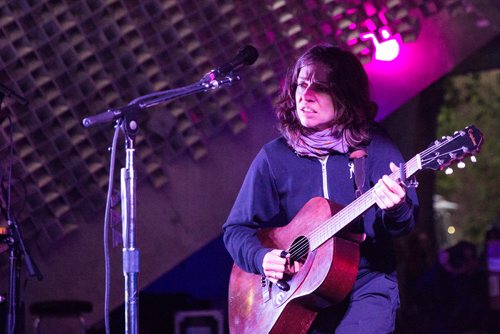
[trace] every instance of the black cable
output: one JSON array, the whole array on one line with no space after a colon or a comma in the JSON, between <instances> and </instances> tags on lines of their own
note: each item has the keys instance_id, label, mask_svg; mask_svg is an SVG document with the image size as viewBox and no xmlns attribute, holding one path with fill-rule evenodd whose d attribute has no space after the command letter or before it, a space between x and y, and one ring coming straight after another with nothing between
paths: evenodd
<instances>
[{"instance_id":1,"label":"black cable","mask_svg":"<svg viewBox=\"0 0 500 334\"><path fill-rule=\"evenodd\" d=\"M106 334L110 333L109 317L110 273L109 244L109 235L108 237L110 215L111 209L111 200L113 188L114 178L114 174L116 155L116 146L119 130L120 132L121 123L117 121L113 138L112 145L110 149L111 153L110 158L110 171L108 185L108 189L106 201L106 206L105 213L103 237L104 247L105 273L105 297L104 306L105 330Z\"/></svg>"}]
</instances>

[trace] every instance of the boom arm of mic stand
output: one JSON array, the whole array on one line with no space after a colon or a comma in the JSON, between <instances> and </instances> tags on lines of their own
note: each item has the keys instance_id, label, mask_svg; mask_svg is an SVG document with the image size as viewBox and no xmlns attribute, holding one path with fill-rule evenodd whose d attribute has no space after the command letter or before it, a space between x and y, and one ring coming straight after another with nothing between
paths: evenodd
<instances>
[{"instance_id":1,"label":"boom arm of mic stand","mask_svg":"<svg viewBox=\"0 0 500 334\"><path fill-rule=\"evenodd\" d=\"M219 88L226 85L229 85L236 81L240 80L239 75L230 74L220 79L215 79L207 83L201 81L197 83L179 88L153 93L137 98L124 107L114 109L110 109L100 113L83 119L82 123L84 127L90 127L99 124L111 122L121 118L130 110L137 110L144 109L182 97L196 93Z\"/></svg>"},{"instance_id":2,"label":"boom arm of mic stand","mask_svg":"<svg viewBox=\"0 0 500 334\"><path fill-rule=\"evenodd\" d=\"M226 85L229 85L236 81L240 80L240 77L237 75L227 75L226 77L219 79L215 79L207 83L201 81L195 84L163 92L153 94L152 98L148 98L148 96L134 100L133 102L137 101L137 102L141 108L148 108L177 98L212 89L216 89Z\"/></svg>"}]
</instances>

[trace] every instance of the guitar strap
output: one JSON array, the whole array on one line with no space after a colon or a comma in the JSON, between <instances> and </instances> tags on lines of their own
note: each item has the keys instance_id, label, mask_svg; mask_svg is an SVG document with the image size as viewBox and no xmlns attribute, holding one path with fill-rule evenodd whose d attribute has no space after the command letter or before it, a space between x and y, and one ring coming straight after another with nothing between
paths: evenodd
<instances>
[{"instance_id":1,"label":"guitar strap","mask_svg":"<svg viewBox=\"0 0 500 334\"><path fill-rule=\"evenodd\" d=\"M359 149L360 150L353 151L350 155L350 159L354 160L353 161L354 167L354 177L355 181L356 189L355 193L357 198L362 195L365 182L365 162L367 154L365 150Z\"/></svg>"},{"instance_id":2,"label":"guitar strap","mask_svg":"<svg viewBox=\"0 0 500 334\"><path fill-rule=\"evenodd\" d=\"M364 186L366 177L365 168L365 162L367 154L364 149L359 149L351 153L349 157L352 161L354 168L355 192L356 198L360 197L364 191ZM356 222L352 223L352 230L357 233L363 233L363 215L361 215Z\"/></svg>"}]
</instances>

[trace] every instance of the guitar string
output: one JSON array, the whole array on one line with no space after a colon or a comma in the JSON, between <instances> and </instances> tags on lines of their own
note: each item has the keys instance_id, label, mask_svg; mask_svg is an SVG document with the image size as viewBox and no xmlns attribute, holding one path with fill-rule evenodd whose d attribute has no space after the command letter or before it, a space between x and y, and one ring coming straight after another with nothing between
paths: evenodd
<instances>
[{"instance_id":1,"label":"guitar string","mask_svg":"<svg viewBox=\"0 0 500 334\"><path fill-rule=\"evenodd\" d=\"M316 229L311 232L311 234L300 241L292 245L290 249L291 255L295 258L299 258L305 255L309 251L310 245L315 239L325 235L315 248L327 240L346 225L347 225L356 218L359 214L355 215L352 219L343 219L347 216L350 217L349 207L345 207L345 208L332 217L321 224ZM410 170L412 175L413 174L420 169L416 165L417 161L417 155L405 164L406 170ZM444 143L441 145L435 145L423 151L428 153L440 148L448 143ZM445 154L441 154L428 159L424 159L421 161L430 161L449 154L449 151ZM395 180L399 176L399 172L395 172L390 175L390 177ZM356 200L349 205L353 204L354 206L358 205ZM368 203L369 205L365 210L375 203ZM373 188L372 188L366 192L371 193ZM372 198L370 196L366 196L367 200ZM455 152L462 150L463 149L456 149ZM335 218L338 218L338 222L335 222ZM308 241L312 239L312 242Z\"/></svg>"},{"instance_id":2,"label":"guitar string","mask_svg":"<svg viewBox=\"0 0 500 334\"><path fill-rule=\"evenodd\" d=\"M350 219L344 219L352 214L344 212L346 208L349 212L349 210L347 206L335 215L331 217L324 222L303 239L292 245L290 252L291 256L296 259L304 256L309 250L312 243L314 250L325 241L327 240L342 228L347 225L343 222L350 222ZM368 194L363 200L353 201L351 204L355 206L365 204L369 198Z\"/></svg>"},{"instance_id":3,"label":"guitar string","mask_svg":"<svg viewBox=\"0 0 500 334\"><path fill-rule=\"evenodd\" d=\"M472 128L467 127L463 130L460 131L456 134L452 136L445 141L438 142L438 144L435 144L429 147L419 154L424 155L433 151L434 150L441 148L446 145L455 140L456 140L461 137L466 138L465 136L467 132L467 130ZM455 151L459 151L464 149L461 148L459 149L455 149ZM439 156L445 155L450 153L444 153L446 154L442 154ZM435 157L433 157L429 160L431 160L435 159Z\"/></svg>"},{"instance_id":4,"label":"guitar string","mask_svg":"<svg viewBox=\"0 0 500 334\"><path fill-rule=\"evenodd\" d=\"M294 258L299 258L306 254L310 247L309 247L311 243L316 244L314 249L320 245L349 223L374 204L372 193L374 188L371 188L360 197L356 199L336 214L322 223L307 236L291 246L290 251L289 251ZM410 170L410 168L416 161L415 157L405 164L406 170ZM360 213L353 212L358 205L364 208ZM399 172L395 172L390 175L391 178L395 180L399 174ZM321 242L315 242L316 238L322 240ZM327 237L320 238L325 235ZM312 239L312 243L308 241Z\"/></svg>"},{"instance_id":5,"label":"guitar string","mask_svg":"<svg viewBox=\"0 0 500 334\"><path fill-rule=\"evenodd\" d=\"M307 236L305 240L302 240L293 245L290 251L294 257L301 255L305 255L309 249L312 243L314 249L321 244L320 240L325 239L323 242L327 240L324 236L333 235L344 226L343 222L351 220L345 218L351 216L352 207L367 205L366 200L370 197L367 191L367 195L352 202L350 205L339 211L337 215L332 216L315 229Z\"/></svg>"},{"instance_id":6,"label":"guitar string","mask_svg":"<svg viewBox=\"0 0 500 334\"><path fill-rule=\"evenodd\" d=\"M295 258L299 258L306 254L312 244L314 249L328 239L358 216L372 205L374 204L371 194L373 187L363 195L355 200L339 212L322 223L307 236L303 239L293 245L290 249L291 256ZM358 210L360 214L353 213L353 207L362 207L364 210Z\"/></svg>"},{"instance_id":7,"label":"guitar string","mask_svg":"<svg viewBox=\"0 0 500 334\"><path fill-rule=\"evenodd\" d=\"M292 245L290 249L291 256L295 258L301 258L309 251L310 245L316 238L324 235L328 236L320 239L322 240L318 244L314 249L330 238L342 228L347 225L359 215L355 215L353 219L349 219L344 224L345 216L350 216L349 210L346 212L347 206L345 208L321 224L314 230L313 230L309 236L305 236L302 240ZM416 162L417 155L405 164L407 170L415 169L411 174L415 173L419 169L418 166L413 166ZM439 145L433 145L419 154L423 155L434 151L449 143L444 142ZM422 159L422 162L434 160L445 155L449 155L450 151L446 153L426 159ZM389 176L393 179L397 179L398 174L400 173L396 172ZM463 149L457 149L453 152L463 151ZM371 203L366 209L367 209L375 203ZM357 205L356 200L351 203ZM335 222L335 218L338 218L338 223ZM367 193L371 192L373 188L371 188ZM364 197L370 199L370 196Z\"/></svg>"},{"instance_id":8,"label":"guitar string","mask_svg":"<svg viewBox=\"0 0 500 334\"><path fill-rule=\"evenodd\" d=\"M356 218L362 213L355 215L352 220L350 218L344 225L345 216L351 216L348 207L353 205L356 206L358 201L357 199L329 219L324 222L303 239L298 242L293 244L289 252L295 258L302 258L309 250L311 243L314 243L315 238L325 235L328 237L320 239L326 239L321 241L315 248L327 240L342 228ZM426 149L420 153L421 156L435 151L450 142L450 140L447 142L440 142ZM406 170L410 170L409 166L415 168L415 172L419 170L413 166L416 162L416 156L411 159L405 164ZM449 151L447 153L421 160L422 162L435 160L444 155L450 155ZM395 172L390 175L392 179L396 180L399 175L399 172ZM363 196L358 199L367 198L371 198L373 196ZM373 187L365 193L366 194L371 194ZM455 137L462 136L459 132ZM367 209L375 203L371 203L366 209ZM338 218L338 222L336 223L334 218ZM457 149L454 151L459 151L463 149ZM359 201L361 205L363 201Z\"/></svg>"},{"instance_id":9,"label":"guitar string","mask_svg":"<svg viewBox=\"0 0 500 334\"><path fill-rule=\"evenodd\" d=\"M321 236L326 235L327 237L316 246L313 249L320 245L336 233L342 228L356 218L362 213L356 214L353 218L348 220L346 225L343 223L345 216L351 216L348 207L356 206L358 201L363 204L361 199L365 198L373 200L372 196L361 196L336 214L321 224L307 236L292 245L289 251L294 258L300 258L307 254L311 243L309 240L315 240L318 234ZM443 141L433 145L424 150L419 154L422 156L435 151L459 137L463 137L465 132L460 132L453 136L451 140ZM405 164L405 169L409 171L409 167L416 168L411 174L413 175L419 168L415 166L417 155ZM450 152L427 158L422 159L421 162L425 162L435 160L444 155L450 155ZM390 175L392 179L396 180L399 173L395 172ZM370 204L363 212L375 203L365 203L365 205ZM464 151L461 147L460 149L455 149L455 152ZM372 188L364 194L370 194L373 188ZM339 220L336 224L335 219Z\"/></svg>"}]
</instances>

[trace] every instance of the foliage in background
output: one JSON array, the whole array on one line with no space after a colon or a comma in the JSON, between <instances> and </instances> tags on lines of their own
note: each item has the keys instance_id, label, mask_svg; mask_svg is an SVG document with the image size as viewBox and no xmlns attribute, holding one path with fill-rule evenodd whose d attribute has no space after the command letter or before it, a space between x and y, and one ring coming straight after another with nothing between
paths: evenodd
<instances>
[{"instance_id":1,"label":"foliage in background","mask_svg":"<svg viewBox=\"0 0 500 334\"><path fill-rule=\"evenodd\" d=\"M436 187L436 193L444 196L446 200L459 204L458 209L451 213L451 223L457 227L458 237L477 243L482 243L486 230L493 224L499 224L500 192L500 139L500 70L495 70L487 71L449 77L445 84L445 99L438 118L438 136L447 135L470 124L475 124L483 133L485 139L480 152L476 155L478 162L473 165L468 158L463 161L467 164L465 169L454 168L454 173L450 175L438 173Z\"/></svg>"}]
</instances>

